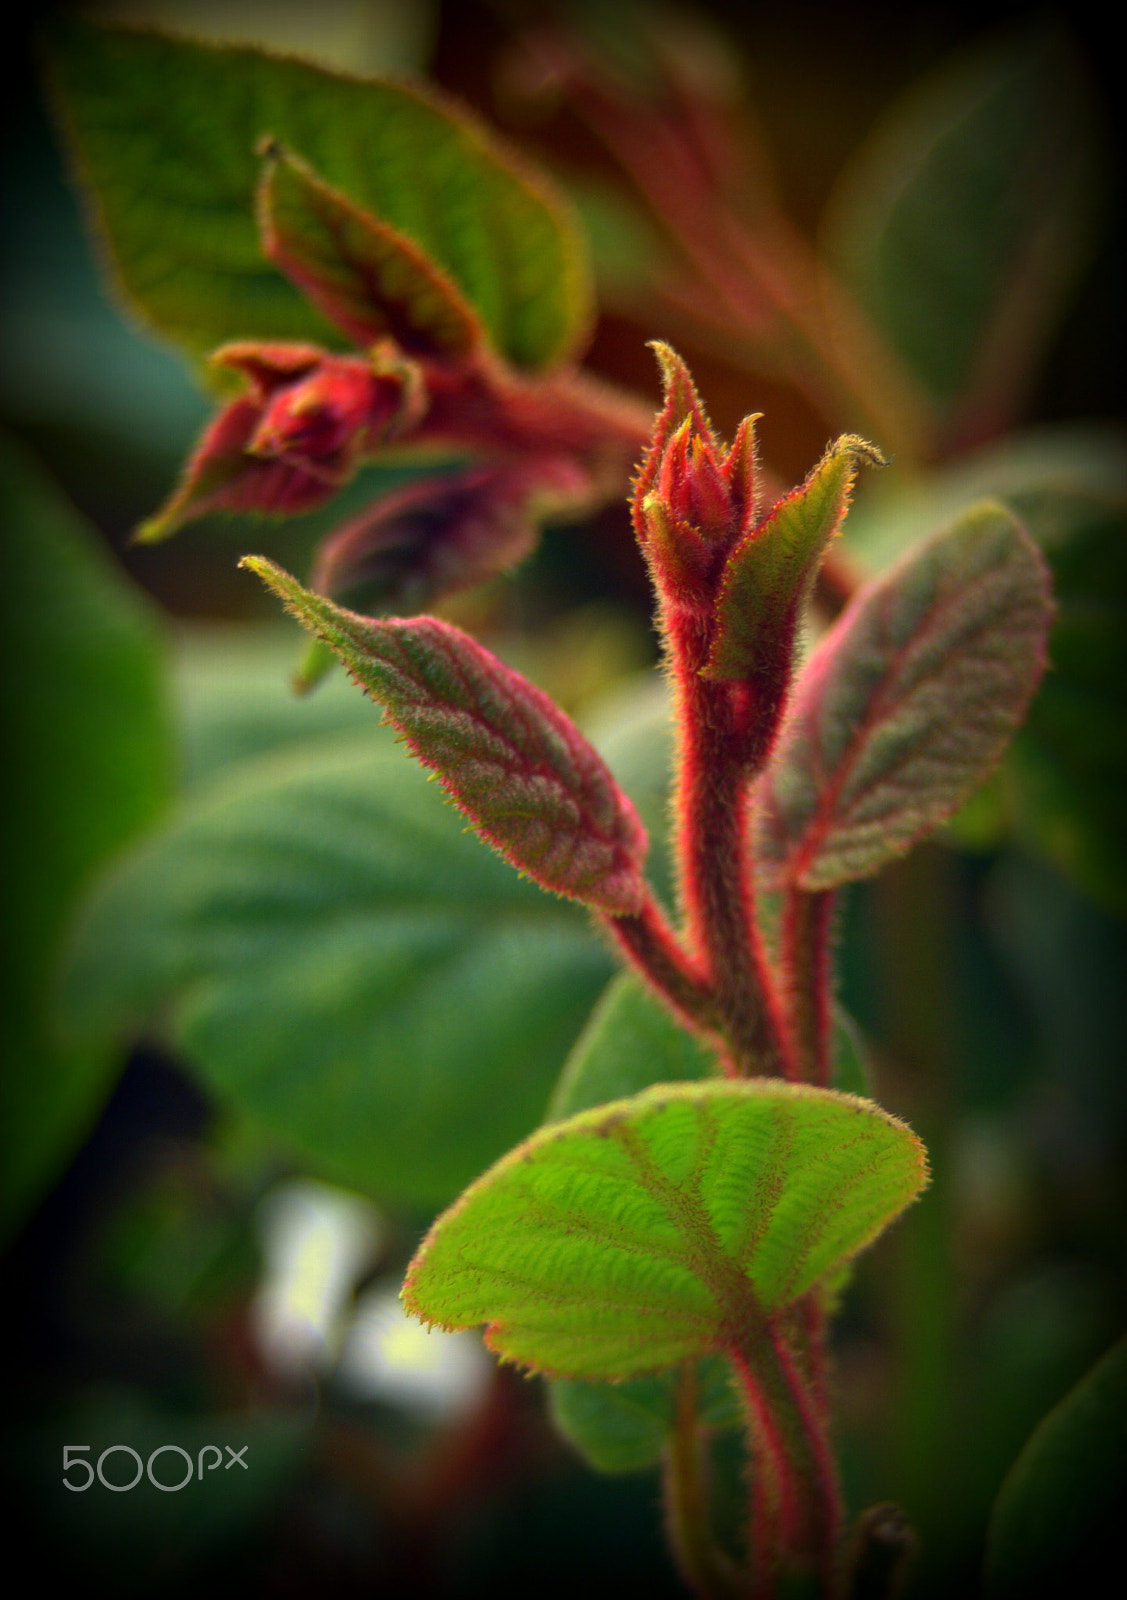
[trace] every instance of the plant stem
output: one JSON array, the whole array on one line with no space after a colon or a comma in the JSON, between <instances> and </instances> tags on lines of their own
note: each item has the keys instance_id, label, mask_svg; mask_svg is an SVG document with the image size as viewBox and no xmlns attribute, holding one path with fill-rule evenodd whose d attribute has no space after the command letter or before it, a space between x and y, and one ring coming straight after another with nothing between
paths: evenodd
<instances>
[{"instance_id":1,"label":"plant stem","mask_svg":"<svg viewBox=\"0 0 1127 1600\"><path fill-rule=\"evenodd\" d=\"M721 1049L719 1016L711 987L699 967L686 953L657 903L650 897L639 913L607 916L604 920L610 932L639 971L693 1030L709 1035Z\"/></svg>"},{"instance_id":2,"label":"plant stem","mask_svg":"<svg viewBox=\"0 0 1127 1600\"><path fill-rule=\"evenodd\" d=\"M709 1523L703 1440L697 1417L698 1389L696 1361L687 1361L680 1370L676 1396L675 1423L665 1458L663 1480L668 1535L682 1576L700 1600L735 1600L738 1592L736 1571L714 1542Z\"/></svg>"},{"instance_id":3,"label":"plant stem","mask_svg":"<svg viewBox=\"0 0 1127 1600\"><path fill-rule=\"evenodd\" d=\"M779 1577L788 1572L814 1571L823 1595L830 1595L841 1519L840 1494L824 1414L796 1358L785 1341L778 1318L747 1321L728 1350L748 1416L751 1445L751 1508L750 1517L751 1593L758 1600L771 1600Z\"/></svg>"},{"instance_id":4,"label":"plant stem","mask_svg":"<svg viewBox=\"0 0 1127 1600\"><path fill-rule=\"evenodd\" d=\"M701 958L725 1033L730 1069L735 1076L795 1076L784 1009L755 918L753 866L747 838L747 775L741 748L743 741L729 685L702 678L690 641L683 635L671 639L679 704L677 721L681 746L675 799L683 907L689 948Z\"/></svg>"},{"instance_id":5,"label":"plant stem","mask_svg":"<svg viewBox=\"0 0 1127 1600\"><path fill-rule=\"evenodd\" d=\"M809 892L790 885L785 894L782 925L782 969L785 975L790 1025L796 1053L799 1079L825 1088L830 1082L832 1064L831 947L832 926L836 897L832 890Z\"/></svg>"}]
</instances>

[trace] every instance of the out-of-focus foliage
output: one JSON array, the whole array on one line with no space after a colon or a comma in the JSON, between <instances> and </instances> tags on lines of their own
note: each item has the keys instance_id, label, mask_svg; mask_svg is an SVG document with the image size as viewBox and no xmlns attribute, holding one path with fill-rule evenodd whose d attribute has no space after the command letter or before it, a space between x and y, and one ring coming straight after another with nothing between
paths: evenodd
<instances>
[{"instance_id":1,"label":"out-of-focus foliage","mask_svg":"<svg viewBox=\"0 0 1127 1600\"><path fill-rule=\"evenodd\" d=\"M564 94L557 122L509 119L508 130L574 185L592 229L606 316L593 346L598 371L643 389L653 381L643 340L661 335L712 365L723 423L761 405L764 464L798 468L843 429L861 429L898 459L859 491L839 555L870 573L986 495L1000 497L1032 532L1052 567L1058 609L1047 677L1008 761L945 838L846 896L841 917L844 1001L863 1025L879 1100L910 1120L933 1151L934 1190L858 1269L837 1321L839 1432L851 1509L897 1497L922 1536L913 1597L974 1590L992 1500L1039 1420L1082 1376L1121 1326L1124 1129L1122 968L1124 884L1124 445L1106 422L1118 276L1107 264L1121 209L1099 86L1108 80L1097 23L1080 7L1072 30L983 32L943 7L911 9L893 29L859 16L821 36L797 10L729 7L734 42L697 50L693 21L674 56L738 112L738 138L709 143L720 123L684 93L677 103L726 177L689 228L662 220L688 195L651 123L634 121L662 183L648 196L594 149L581 93ZM336 1581L438 1593L449 1579L532 1593L549 1548L574 1589L599 1565L610 1583L675 1594L652 1542L654 1478L588 1479L563 1461L536 1418L537 1392L499 1379L471 1421L425 1427L388 1407L358 1404L331 1375L292 1387L265 1366L249 1310L260 1270L249 1242L254 1201L295 1158L314 1168L343 1125L351 1181L414 1163L394 1124L375 1128L376 1157L355 1115L362 1072L285 1082L265 1115L261 1080L221 1092L271 1042L247 1015L269 938L256 914L309 891L299 866L260 858L257 882L233 886L221 851L184 854L228 804L260 839L283 774L312 795L341 754L380 740L372 706L336 678L304 702L285 697L293 640L216 626L176 640L173 680L185 798L145 851L196 921L122 899L102 943L107 1011L127 992L176 1062L135 1054L93 1142L25 1232L11 1264L20 1345L16 1443L6 1464L41 1567L130 1589L287 1570L324 1592ZM168 755L148 610L74 550L49 557L60 512L20 468L5 540L44 527L10 571L8 699L67 746L64 769L20 738L9 784L20 805L10 853L21 931L9 963L21 991L7 1014L19 1222L59 1169L121 1069L123 1052L60 1051L37 1009L82 879L168 805ZM175 363L133 334L101 298L41 115L16 99L17 135L8 145L6 412L145 583L177 614L244 617L259 602L233 557L259 546L300 572L319 530L314 516L264 540L240 527L155 551L126 550L126 531L157 504L204 408ZM488 877L528 970L549 917L572 989L553 1054L487 1110L512 1128L467 1163L474 1172L532 1126L608 964L575 917L513 881L416 782L401 812L424 840L414 868L442 882L441 925L465 873ZM528 625L513 654L534 679L555 687L557 640L592 635L585 611L568 633L565 607L608 589L645 624L623 518L554 534L525 576L472 602L467 625ZM237 1506L164 1495L65 1495L58 1441L194 1444L234 1411L248 1426L262 1403L261 1468ZM332 942L312 955L319 985L278 984L275 1038L295 1049L312 1010L331 1006L353 1065L408 1039L338 993L375 929L368 839L333 867ZM871 320L882 359L824 368L810 342L816 298L741 310L728 291L749 292L764 258L717 254L734 208L802 288L830 260ZM590 726L647 824L663 894L667 724L654 680L608 697ZM565 1433L610 1471L653 1462L673 1401L660 1382L648 1391L558 1387L552 1401ZM450 4L436 17L436 75L487 111L491 67L519 43L489 8ZM637 1015L617 988L572 1058L569 1094L606 1054L672 1050L665 1014ZM391 1240L375 1269L396 1277L436 1202L460 1182L435 1145L429 1194L386 1191ZM489 939L476 923L458 947L484 964L456 1010L426 1019L445 1039L494 1005ZM206 1133L167 1132L185 1068L210 1096ZM413 775L373 748L356 816ZM895 439L876 422L871 389L889 358L909 403L882 405ZM783 215L788 199L811 218L840 174L815 251ZM98 675L123 658L99 630L121 615L133 665L109 688ZM186 934L203 919L217 936L202 976L189 957ZM49 651L30 640L32 580L57 641ZM176 970L171 1016L139 975ZM723 1430L731 1404L705 1382L706 1419ZM99 903L140 882L138 866L118 867ZM633 74L660 106L664 67ZM618 35L619 62L637 69L643 47ZM401 935L387 924L381 949L406 959ZM321 1413L309 1432L305 1399L317 1383ZM594 7L604 33L627 8ZM741 1491L719 1440L718 1476ZM156 1226L172 1173L179 1197ZM54 846L82 835L81 861ZM327 39L338 7L316 7ZM834 325L847 356L856 328ZM668 1075L697 1076L679 1054ZM83 765L96 742L109 766Z\"/></svg>"}]
</instances>

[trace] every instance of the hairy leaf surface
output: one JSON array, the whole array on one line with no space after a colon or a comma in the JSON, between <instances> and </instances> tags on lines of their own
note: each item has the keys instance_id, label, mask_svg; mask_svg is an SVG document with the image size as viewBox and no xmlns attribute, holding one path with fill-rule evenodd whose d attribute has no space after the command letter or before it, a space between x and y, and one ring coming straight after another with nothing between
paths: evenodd
<instances>
[{"instance_id":1,"label":"hairy leaf surface","mask_svg":"<svg viewBox=\"0 0 1127 1600\"><path fill-rule=\"evenodd\" d=\"M333 328L263 256L254 215L260 140L270 134L307 160L329 185L411 240L452 279L481 318L497 348L519 366L541 368L574 354L590 326L590 293L584 245L561 198L467 113L422 87L349 77L255 50L213 46L138 32L111 30L72 20L55 28L51 58L64 121L106 238L119 287L155 328L198 352L233 339L341 341Z\"/></svg>"},{"instance_id":2,"label":"hairy leaf surface","mask_svg":"<svg viewBox=\"0 0 1127 1600\"><path fill-rule=\"evenodd\" d=\"M623 1378L660 1370L690 1357L722 1350L751 1318L789 1304L858 1252L917 1195L927 1178L923 1149L910 1130L869 1102L825 1090L763 1079L662 1085L543 1128L497 1163L436 1222L413 1261L403 1293L408 1309L425 1320L451 1328L487 1323L486 1342L503 1357L532 1368L568 1377Z\"/></svg>"},{"instance_id":3,"label":"hairy leaf surface","mask_svg":"<svg viewBox=\"0 0 1127 1600\"><path fill-rule=\"evenodd\" d=\"M879 580L861 591L813 653L802 673L778 748L762 782L761 851L779 877L811 891L874 873L956 809L987 775L1019 723L1042 674L1050 612L1045 567L1035 547L1013 517L1000 506L987 504L968 512Z\"/></svg>"},{"instance_id":4,"label":"hairy leaf surface","mask_svg":"<svg viewBox=\"0 0 1127 1600\"><path fill-rule=\"evenodd\" d=\"M405 737L413 753L438 775L443 787L486 840L543 887L613 914L639 910L647 893L641 871L647 841L632 805L592 746L544 693L454 626L433 618L374 621L344 609L306 590L277 566L258 557L244 560L284 601L288 609L337 652L357 681L386 708L387 718Z\"/></svg>"},{"instance_id":5,"label":"hairy leaf surface","mask_svg":"<svg viewBox=\"0 0 1127 1600\"><path fill-rule=\"evenodd\" d=\"M258 211L265 252L305 294L306 298L362 348L387 334L411 354L462 354L480 340L481 329L474 313L452 281L406 236L374 218L322 181L304 162L275 144L266 153L266 165L258 197Z\"/></svg>"}]
</instances>

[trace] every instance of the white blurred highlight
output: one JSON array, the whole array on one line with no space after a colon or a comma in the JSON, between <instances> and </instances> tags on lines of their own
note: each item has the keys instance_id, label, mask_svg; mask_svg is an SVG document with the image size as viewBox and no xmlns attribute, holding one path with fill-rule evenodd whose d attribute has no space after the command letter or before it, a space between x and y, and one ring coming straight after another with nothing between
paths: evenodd
<instances>
[{"instance_id":1,"label":"white blurred highlight","mask_svg":"<svg viewBox=\"0 0 1127 1600\"><path fill-rule=\"evenodd\" d=\"M295 1181L278 1187L259 1205L258 1222L266 1269L264 1281L252 1309L253 1329L265 1359L279 1372L295 1377L308 1373L323 1375L332 1369L340 1347L342 1315L358 1279L374 1259L384 1230L378 1211L358 1196L311 1182Z\"/></svg>"},{"instance_id":2,"label":"white blurred highlight","mask_svg":"<svg viewBox=\"0 0 1127 1600\"><path fill-rule=\"evenodd\" d=\"M337 1371L338 1383L356 1398L377 1399L437 1418L451 1419L472 1409L483 1393L492 1365L477 1335L430 1330L406 1315L400 1302L398 1284L376 1286L358 1301L354 1320L348 1330Z\"/></svg>"},{"instance_id":3,"label":"white blurred highlight","mask_svg":"<svg viewBox=\"0 0 1127 1600\"><path fill-rule=\"evenodd\" d=\"M282 1183L260 1203L257 1220L265 1264L264 1280L252 1308L252 1327L264 1360L287 1379L332 1377L342 1393L358 1401L381 1401L434 1421L453 1420L479 1403L493 1365L476 1334L431 1331L406 1315L399 1300L399 1281L383 1280L353 1302L354 1286L375 1260L386 1230L378 1210L360 1196L305 1180Z\"/></svg>"}]
</instances>

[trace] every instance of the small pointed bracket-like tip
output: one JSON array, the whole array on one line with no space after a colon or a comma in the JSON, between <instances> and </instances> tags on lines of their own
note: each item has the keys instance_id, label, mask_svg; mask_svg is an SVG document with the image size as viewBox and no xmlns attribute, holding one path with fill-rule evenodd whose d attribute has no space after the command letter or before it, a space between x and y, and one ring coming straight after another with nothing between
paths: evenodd
<instances>
[{"instance_id":1,"label":"small pointed bracket-like tip","mask_svg":"<svg viewBox=\"0 0 1127 1600\"><path fill-rule=\"evenodd\" d=\"M653 340L648 345L655 353L661 373L664 393L663 415L667 426L677 426L690 418L694 419L703 432L711 436L712 429L686 363L665 341Z\"/></svg>"},{"instance_id":2,"label":"small pointed bracket-like tip","mask_svg":"<svg viewBox=\"0 0 1127 1600\"><path fill-rule=\"evenodd\" d=\"M827 455L836 456L847 453L852 456L857 463L876 468L882 468L891 464L891 458L885 456L879 448L861 437L853 434L846 434L839 437L830 448Z\"/></svg>"}]
</instances>

